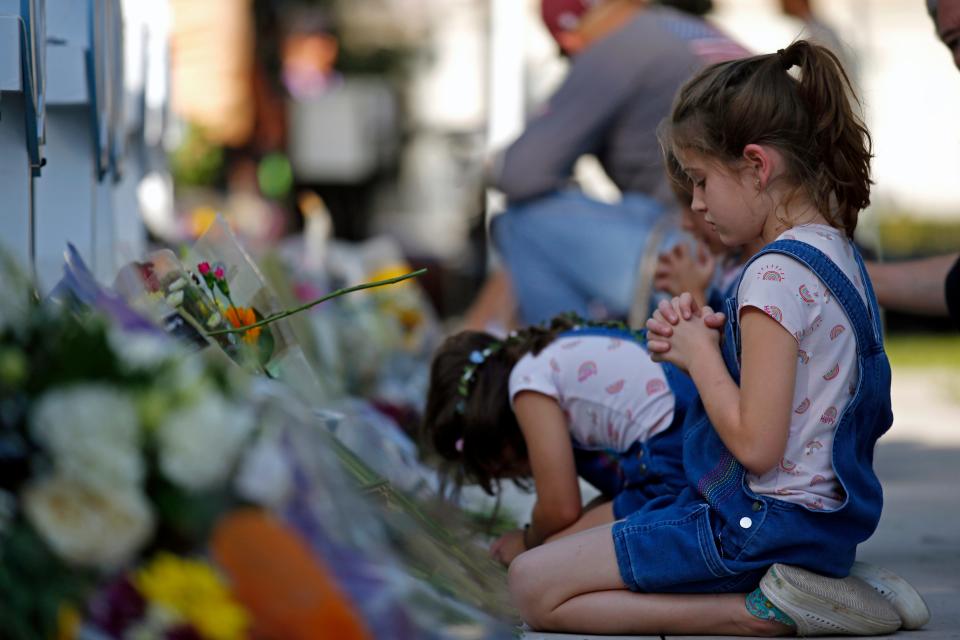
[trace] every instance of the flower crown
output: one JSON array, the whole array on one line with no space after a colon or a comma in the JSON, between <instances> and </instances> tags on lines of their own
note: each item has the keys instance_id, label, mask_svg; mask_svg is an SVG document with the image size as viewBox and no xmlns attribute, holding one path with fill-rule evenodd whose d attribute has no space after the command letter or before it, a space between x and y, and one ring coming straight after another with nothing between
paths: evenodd
<instances>
[{"instance_id":1,"label":"flower crown","mask_svg":"<svg viewBox=\"0 0 960 640\"><path fill-rule=\"evenodd\" d=\"M504 341L493 340L488 346L481 350L474 350L469 354L468 361L463 370L458 384L457 391L460 398L456 406L456 412L461 415L466 411L466 401L468 400L470 392L470 385L474 378L477 370L486 360L490 356L498 352L506 345L518 339L518 333L512 330Z\"/></svg>"}]
</instances>

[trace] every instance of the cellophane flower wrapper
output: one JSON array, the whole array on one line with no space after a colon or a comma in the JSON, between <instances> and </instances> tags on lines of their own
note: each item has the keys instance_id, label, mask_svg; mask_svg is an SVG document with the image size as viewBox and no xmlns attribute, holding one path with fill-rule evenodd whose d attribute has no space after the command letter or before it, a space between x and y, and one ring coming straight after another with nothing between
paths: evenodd
<instances>
[{"instance_id":1,"label":"cellophane flower wrapper","mask_svg":"<svg viewBox=\"0 0 960 640\"><path fill-rule=\"evenodd\" d=\"M257 315L257 319L264 318L284 310L279 301L254 261L241 245L234 234L220 215L185 254L184 263L190 268L205 262L211 265L223 265L231 296L237 307L253 309ZM312 401L322 401L328 397L325 386L320 383L317 372L311 367L295 337L288 320L282 319L262 327L259 342L269 338L271 345L271 354L260 363L267 374L282 381L296 390L300 397Z\"/></svg>"},{"instance_id":2,"label":"cellophane flower wrapper","mask_svg":"<svg viewBox=\"0 0 960 640\"><path fill-rule=\"evenodd\" d=\"M306 353L322 370L335 372L347 394L371 398L394 405L420 409L426 394L428 361L442 336L440 324L430 302L417 281L407 281L391 286L372 289L333 300L304 314L311 347ZM359 244L332 240L324 246L322 261L307 252L321 250L299 239L289 240L271 261L276 265L271 271L271 281L278 275L286 282L287 304L309 300L339 287L363 281L389 278L412 270L394 241L381 236Z\"/></svg>"},{"instance_id":3,"label":"cellophane flower wrapper","mask_svg":"<svg viewBox=\"0 0 960 640\"><path fill-rule=\"evenodd\" d=\"M337 440L331 429L340 418L326 411L319 421L309 408L289 397L289 391L275 385L257 384L258 393L277 397L270 410L275 418L265 423L279 425L267 437L279 458L287 461L269 493L272 507L309 539L363 612L376 637L415 638L449 637L455 631L477 637L509 637L513 634L502 621L515 616L505 597L504 571L487 557L485 548L463 544L463 531L438 524L437 516L393 488Z\"/></svg>"}]
</instances>

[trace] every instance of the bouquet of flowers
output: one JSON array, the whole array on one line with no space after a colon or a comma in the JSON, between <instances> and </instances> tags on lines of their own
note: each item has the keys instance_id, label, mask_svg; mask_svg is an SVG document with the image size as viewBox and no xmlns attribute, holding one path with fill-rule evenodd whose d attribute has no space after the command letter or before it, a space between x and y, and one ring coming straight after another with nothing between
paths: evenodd
<instances>
[{"instance_id":1,"label":"bouquet of flowers","mask_svg":"<svg viewBox=\"0 0 960 640\"><path fill-rule=\"evenodd\" d=\"M249 637L311 638L316 628L338 628L340 638L398 637L411 638L447 637L455 626L489 638L510 633L478 607L509 616L489 595L502 592L502 572L468 555L453 535L439 530L338 445L330 432L316 426L309 410L277 382L251 376L219 350L188 351L86 278L79 263L73 265L58 304L42 303L29 283L0 268L0 440L0 626L4 638L195 638L215 640ZM377 495L392 496L388 510L364 499L358 485ZM315 600L294 597L309 591Z\"/></svg>"}]
</instances>

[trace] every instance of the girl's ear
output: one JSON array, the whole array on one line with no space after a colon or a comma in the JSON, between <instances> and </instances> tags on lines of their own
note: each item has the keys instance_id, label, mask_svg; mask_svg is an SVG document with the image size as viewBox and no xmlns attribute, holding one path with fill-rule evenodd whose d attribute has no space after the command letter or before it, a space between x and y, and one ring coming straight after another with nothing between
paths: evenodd
<instances>
[{"instance_id":1,"label":"girl's ear","mask_svg":"<svg viewBox=\"0 0 960 640\"><path fill-rule=\"evenodd\" d=\"M743 154L743 159L746 161L748 168L752 173L751 177L754 181L759 192L766 188L774 172L775 163L779 159L778 154L770 147L763 145L753 144L749 144L744 147Z\"/></svg>"}]
</instances>

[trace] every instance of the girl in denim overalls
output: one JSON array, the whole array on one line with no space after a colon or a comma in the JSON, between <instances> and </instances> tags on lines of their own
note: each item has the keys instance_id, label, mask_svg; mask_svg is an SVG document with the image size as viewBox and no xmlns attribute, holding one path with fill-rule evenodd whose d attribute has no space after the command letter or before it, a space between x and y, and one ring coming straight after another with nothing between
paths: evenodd
<instances>
[{"instance_id":1,"label":"girl in denim overalls","mask_svg":"<svg viewBox=\"0 0 960 640\"><path fill-rule=\"evenodd\" d=\"M528 527L503 534L491 547L492 555L506 566L521 552L553 536L566 535L626 516L657 496L678 494L686 484L681 457L685 410L697 395L690 378L671 365L654 363L641 343L641 337L623 326L598 326L560 315L547 327L527 327L502 340L484 332L464 331L447 338L433 359L423 430L424 443L450 466L462 480L475 482L492 494L501 479L532 480L538 497ZM577 476L599 488L605 499L583 508Z\"/></svg>"},{"instance_id":2,"label":"girl in denim overalls","mask_svg":"<svg viewBox=\"0 0 960 640\"><path fill-rule=\"evenodd\" d=\"M839 604L812 611L778 608L763 596L781 595L783 562L838 579L850 573L857 545L871 536L881 516L882 492L872 466L874 443L891 425L889 365L883 350L877 306L864 266L851 240L859 211L869 203L869 135L848 102L849 83L836 58L827 50L799 40L781 52L715 65L698 74L680 91L663 135L669 162L693 188L692 209L714 225L725 245L753 248L733 298L727 299L722 340L713 310L690 313L688 298L663 306L650 322L649 351L689 372L701 397L685 415L683 457L687 485L679 495L658 497L627 518L520 554L510 567L510 589L524 619L534 628L592 633L668 633L754 635L891 632L901 624L894 610L857 580ZM803 347L844 343L845 347L809 354ZM768 284L792 288L774 304ZM832 381L830 406L818 404ZM828 311L843 320L830 326L824 319ZM764 592L754 591L764 578Z\"/></svg>"}]
</instances>

